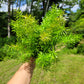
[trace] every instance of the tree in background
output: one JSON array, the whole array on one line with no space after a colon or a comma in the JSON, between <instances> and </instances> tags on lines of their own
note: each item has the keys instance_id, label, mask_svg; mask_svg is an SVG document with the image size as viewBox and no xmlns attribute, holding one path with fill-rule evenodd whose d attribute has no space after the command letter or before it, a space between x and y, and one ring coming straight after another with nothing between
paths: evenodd
<instances>
[{"instance_id":1,"label":"tree in background","mask_svg":"<svg viewBox=\"0 0 84 84\"><path fill-rule=\"evenodd\" d=\"M79 4L81 9L83 9L84 7L84 0L80 0L80 3Z\"/></svg>"},{"instance_id":2,"label":"tree in background","mask_svg":"<svg viewBox=\"0 0 84 84\"><path fill-rule=\"evenodd\" d=\"M1 14L4 14L4 15L2 15L5 18L3 20L7 20L6 18L8 17L8 23L5 24L4 26L1 26L2 28L1 28L3 30L5 29L6 32L2 34L4 34L3 37L7 34L8 38L10 38L10 32L11 32L11 29L10 29L10 19L12 19L13 18L13 5L15 3L16 0L13 0L11 1L11 0L3 0L1 1L1 5L3 2L7 2L8 3L8 15L7 16L5 12ZM12 5L12 14L11 13L10 7ZM7 29L6 28L4 28L4 26L7 27ZM6 25L8 25L8 27ZM2 19L2 16L1 19ZM5 21L2 21L5 22ZM6 31L6 30L8 30ZM5 15L6 15L6 16ZM12 16L12 17L11 16ZM4 24L4 23L3 24ZM8 32L7 31L8 31Z\"/></svg>"},{"instance_id":3,"label":"tree in background","mask_svg":"<svg viewBox=\"0 0 84 84\"><path fill-rule=\"evenodd\" d=\"M84 34L84 24L83 26L84 18L84 0L80 0L79 5L80 9L78 9L76 13L71 13L69 21L69 26L71 31L75 33L82 34Z\"/></svg>"},{"instance_id":4,"label":"tree in background","mask_svg":"<svg viewBox=\"0 0 84 84\"><path fill-rule=\"evenodd\" d=\"M8 0L8 38L10 38L10 0Z\"/></svg>"},{"instance_id":5,"label":"tree in background","mask_svg":"<svg viewBox=\"0 0 84 84\"><path fill-rule=\"evenodd\" d=\"M64 10L69 10L70 11L72 7L76 4L78 4L78 0L26 0L27 8L27 12L25 13L32 14L34 17L35 15L35 18L39 20L39 23L43 22L42 21L42 16L43 18L46 14L46 13L49 9L54 2L56 5L61 3L63 5L59 8L63 9L63 6L68 5L69 5L69 8ZM8 6L8 37L10 37L10 23L9 25L11 17L10 16L10 9L11 1L9 0L8 1L9 5ZM77 18L79 18L81 16L82 18L83 14L83 8L84 0L80 0L79 6L80 4L81 13L80 11L77 13L76 13L75 17L77 14ZM13 17L13 6L14 2L17 6L17 8L18 6L20 10L21 4L24 0L16 0L12 0L12 15ZM29 13L29 6L31 8ZM72 21L70 17L70 20L68 21ZM71 18L73 16L74 15L70 16ZM8 2L6 0L4 1ZM72 18L73 19L76 17ZM68 23L70 24L71 22ZM17 3L15 2L17 1Z\"/></svg>"}]
</instances>

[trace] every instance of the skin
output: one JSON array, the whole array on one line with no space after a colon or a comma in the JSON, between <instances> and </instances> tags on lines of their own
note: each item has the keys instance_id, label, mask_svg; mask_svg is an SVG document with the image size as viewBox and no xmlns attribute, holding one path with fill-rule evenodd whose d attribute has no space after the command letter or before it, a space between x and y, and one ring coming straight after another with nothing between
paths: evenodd
<instances>
[{"instance_id":1,"label":"skin","mask_svg":"<svg viewBox=\"0 0 84 84\"><path fill-rule=\"evenodd\" d=\"M35 67L35 62L34 64L35 60L34 58L31 58L29 63L27 63L27 62L22 65L15 74L9 81L7 84L30 84L31 79L33 72L33 71Z\"/></svg>"}]
</instances>

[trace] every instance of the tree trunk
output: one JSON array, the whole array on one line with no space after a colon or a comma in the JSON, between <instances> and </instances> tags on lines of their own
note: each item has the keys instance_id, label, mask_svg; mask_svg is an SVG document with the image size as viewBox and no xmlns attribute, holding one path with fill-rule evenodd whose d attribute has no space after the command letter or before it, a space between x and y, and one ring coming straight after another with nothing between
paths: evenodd
<instances>
[{"instance_id":1,"label":"tree trunk","mask_svg":"<svg viewBox=\"0 0 84 84\"><path fill-rule=\"evenodd\" d=\"M43 16L45 16L45 0L43 0Z\"/></svg>"},{"instance_id":2,"label":"tree trunk","mask_svg":"<svg viewBox=\"0 0 84 84\"><path fill-rule=\"evenodd\" d=\"M27 13L31 13L30 12L28 8L29 4L28 0L26 0L27 6L26 11L27 9Z\"/></svg>"},{"instance_id":3,"label":"tree trunk","mask_svg":"<svg viewBox=\"0 0 84 84\"><path fill-rule=\"evenodd\" d=\"M30 13L32 13L33 4L33 0L31 2L31 8Z\"/></svg>"},{"instance_id":4,"label":"tree trunk","mask_svg":"<svg viewBox=\"0 0 84 84\"><path fill-rule=\"evenodd\" d=\"M49 0L47 2L45 13L45 15L48 10L49 6Z\"/></svg>"},{"instance_id":5,"label":"tree trunk","mask_svg":"<svg viewBox=\"0 0 84 84\"><path fill-rule=\"evenodd\" d=\"M17 1L16 6L16 10L18 6L18 0Z\"/></svg>"},{"instance_id":6,"label":"tree trunk","mask_svg":"<svg viewBox=\"0 0 84 84\"><path fill-rule=\"evenodd\" d=\"M60 8L61 9L63 9L64 4L64 0L63 0L62 5Z\"/></svg>"},{"instance_id":7,"label":"tree trunk","mask_svg":"<svg viewBox=\"0 0 84 84\"><path fill-rule=\"evenodd\" d=\"M21 1L22 0L20 0L19 5L19 9L20 11Z\"/></svg>"},{"instance_id":8,"label":"tree trunk","mask_svg":"<svg viewBox=\"0 0 84 84\"><path fill-rule=\"evenodd\" d=\"M13 17L13 3L12 5L12 19Z\"/></svg>"},{"instance_id":9,"label":"tree trunk","mask_svg":"<svg viewBox=\"0 0 84 84\"><path fill-rule=\"evenodd\" d=\"M10 38L10 0L8 0L8 38Z\"/></svg>"}]
</instances>

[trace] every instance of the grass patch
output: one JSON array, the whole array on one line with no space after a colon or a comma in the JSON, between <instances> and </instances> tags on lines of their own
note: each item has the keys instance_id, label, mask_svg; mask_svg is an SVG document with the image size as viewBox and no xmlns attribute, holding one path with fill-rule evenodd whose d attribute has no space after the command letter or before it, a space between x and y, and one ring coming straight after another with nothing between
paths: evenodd
<instances>
[{"instance_id":1,"label":"grass patch","mask_svg":"<svg viewBox=\"0 0 84 84\"><path fill-rule=\"evenodd\" d=\"M84 71L84 55L81 55L69 53L69 51L70 50L64 49L61 51L57 52L57 53L59 60L57 63L53 63L48 70L46 70L39 68L36 66L36 68L35 68L31 82L31 84L84 84L84 75L83 77ZM6 84L14 74L21 65L21 63L16 60L12 60L12 59L8 61L4 61L0 62L0 84Z\"/></svg>"},{"instance_id":2,"label":"grass patch","mask_svg":"<svg viewBox=\"0 0 84 84\"><path fill-rule=\"evenodd\" d=\"M84 59L83 55L79 55L69 54L65 53L64 55L64 51L62 51L58 53L59 56L60 54L58 63L56 63L52 65L51 66L49 69L50 70L43 70L37 67L35 68L33 76L31 83L32 84L84 84L84 80L83 82L84 78L84 75L83 77L84 71Z\"/></svg>"},{"instance_id":3,"label":"grass patch","mask_svg":"<svg viewBox=\"0 0 84 84\"><path fill-rule=\"evenodd\" d=\"M16 60L14 60L10 59L12 60L4 61L0 62L0 84L6 84L11 78L21 65L21 63L20 63Z\"/></svg>"}]
</instances>

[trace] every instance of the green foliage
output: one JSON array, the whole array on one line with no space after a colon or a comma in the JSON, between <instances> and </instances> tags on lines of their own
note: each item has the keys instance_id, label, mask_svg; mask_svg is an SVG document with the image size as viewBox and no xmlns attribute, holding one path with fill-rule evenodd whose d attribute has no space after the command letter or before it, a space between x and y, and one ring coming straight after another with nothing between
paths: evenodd
<instances>
[{"instance_id":1,"label":"green foliage","mask_svg":"<svg viewBox=\"0 0 84 84\"><path fill-rule=\"evenodd\" d=\"M1 54L0 52L0 56L2 56L2 58L8 57L9 58L16 58L17 56L18 50L17 52L16 48L11 45L11 46L6 44L6 45L3 46L0 50Z\"/></svg>"},{"instance_id":2,"label":"green foliage","mask_svg":"<svg viewBox=\"0 0 84 84\"><path fill-rule=\"evenodd\" d=\"M78 0L65 0L62 2L65 2L65 4L72 6L72 7L78 3Z\"/></svg>"},{"instance_id":3,"label":"green foliage","mask_svg":"<svg viewBox=\"0 0 84 84\"><path fill-rule=\"evenodd\" d=\"M84 6L84 0L80 0L80 6L83 10Z\"/></svg>"},{"instance_id":4,"label":"green foliage","mask_svg":"<svg viewBox=\"0 0 84 84\"><path fill-rule=\"evenodd\" d=\"M4 58L3 54L4 54L0 49L0 60L1 62Z\"/></svg>"},{"instance_id":5,"label":"green foliage","mask_svg":"<svg viewBox=\"0 0 84 84\"><path fill-rule=\"evenodd\" d=\"M8 57L8 58L13 58L17 56L14 53L15 51L13 51L13 49L14 47L11 46L11 44L14 45L16 43L16 37L12 36L9 39L8 37L5 37L5 38L0 38L0 61L2 61L5 57ZM11 53L13 53L11 54ZM18 53L18 52L17 53ZM14 55L13 54L14 54ZM15 56L14 56L15 55ZM13 57L12 57L13 56Z\"/></svg>"},{"instance_id":6,"label":"green foliage","mask_svg":"<svg viewBox=\"0 0 84 84\"><path fill-rule=\"evenodd\" d=\"M12 45L10 44L15 44L16 42L16 37L14 36L9 37L11 38L6 37L4 38L0 38L0 47L4 46L5 44Z\"/></svg>"},{"instance_id":7,"label":"green foliage","mask_svg":"<svg viewBox=\"0 0 84 84\"><path fill-rule=\"evenodd\" d=\"M84 54L84 44L80 44L77 48L77 53L79 53Z\"/></svg>"},{"instance_id":8,"label":"green foliage","mask_svg":"<svg viewBox=\"0 0 84 84\"><path fill-rule=\"evenodd\" d=\"M55 52L56 51L51 51L48 53L44 53L40 52L38 55L38 57L36 61L36 65L39 67L44 68L48 68L52 63L57 61L58 57Z\"/></svg>"},{"instance_id":9,"label":"green foliage","mask_svg":"<svg viewBox=\"0 0 84 84\"><path fill-rule=\"evenodd\" d=\"M34 17L30 16L32 15L27 16L26 14L26 16L20 15L23 13L19 12L21 13L17 15L19 16L15 17L18 19L16 21L12 21L11 24L12 26L13 24L13 31L17 33L16 34L18 42L22 43L21 44L26 50L31 51L31 52L33 56L33 52L38 51L37 49L38 43L39 38L38 40L39 35L39 31L38 27L39 27L37 24L37 22Z\"/></svg>"},{"instance_id":10,"label":"green foliage","mask_svg":"<svg viewBox=\"0 0 84 84\"><path fill-rule=\"evenodd\" d=\"M10 45L11 44L15 44L16 42L16 37L14 36L9 37L11 38L5 37L7 38L3 38L3 43L6 44Z\"/></svg>"},{"instance_id":11,"label":"green foliage","mask_svg":"<svg viewBox=\"0 0 84 84\"><path fill-rule=\"evenodd\" d=\"M68 48L72 48L77 47L78 44L82 38L82 36L81 35L71 34L70 35L66 35L68 36L62 38L62 42L67 45L65 46Z\"/></svg>"},{"instance_id":12,"label":"green foliage","mask_svg":"<svg viewBox=\"0 0 84 84\"><path fill-rule=\"evenodd\" d=\"M3 44L3 40L4 39L0 38L0 48Z\"/></svg>"},{"instance_id":13,"label":"green foliage","mask_svg":"<svg viewBox=\"0 0 84 84\"><path fill-rule=\"evenodd\" d=\"M72 48L77 47L78 43L80 42L81 38L75 35L75 37L70 38L70 40L71 41L67 42L67 48Z\"/></svg>"},{"instance_id":14,"label":"green foliage","mask_svg":"<svg viewBox=\"0 0 84 84\"><path fill-rule=\"evenodd\" d=\"M72 32L76 34L83 34L84 36L84 24L83 26L84 18L84 11L81 7L80 9L78 9L76 13L71 13L69 21L69 24L70 32ZM81 1L83 0L79 0Z\"/></svg>"},{"instance_id":15,"label":"green foliage","mask_svg":"<svg viewBox=\"0 0 84 84\"><path fill-rule=\"evenodd\" d=\"M27 54L25 56L23 55L20 56L24 61L25 59L30 57L31 56L37 57L38 55L38 59L36 60L38 60L42 59L41 61L37 61L39 65L40 64L43 68L44 67L51 64L53 60L54 59L55 59L54 55L49 52L52 51L53 51L56 44L59 39L60 39L59 36L61 37L62 36L64 31L65 31L65 22L63 16L63 11L59 9L55 6L52 6L51 10L49 11L43 19L43 21L40 26L38 24L34 17L33 18L30 14L29 16L27 15L23 16L21 12L17 13L16 20L15 22L14 19L11 23L11 24L13 27L13 31L17 33L16 34L18 43L19 44L22 46L23 53L24 51L28 51L24 53L30 53L29 55ZM42 60L44 59L45 57L45 60ZM46 62L47 60L47 64Z\"/></svg>"},{"instance_id":16,"label":"green foliage","mask_svg":"<svg viewBox=\"0 0 84 84\"><path fill-rule=\"evenodd\" d=\"M84 18L82 18L78 20L74 23L72 30L72 32L82 34L84 34L84 26L83 21L84 23Z\"/></svg>"},{"instance_id":17,"label":"green foliage","mask_svg":"<svg viewBox=\"0 0 84 84\"><path fill-rule=\"evenodd\" d=\"M65 22L63 16L63 11L59 9L58 9L54 6L53 5L51 9L47 14L46 12L46 16L43 18L43 22L41 23L40 34L40 38L41 42L40 43L42 46L41 47L44 52L47 51L49 50L47 49L54 49L52 48L56 45L57 41L59 41L60 38L58 37L62 36L62 34L65 30Z\"/></svg>"},{"instance_id":18,"label":"green foliage","mask_svg":"<svg viewBox=\"0 0 84 84\"><path fill-rule=\"evenodd\" d=\"M6 60L11 59L19 59L23 62L24 61L28 61L28 56L32 56L30 55L32 54L24 49L24 52L22 46L19 44L15 44L17 45L13 44L9 45L5 44L0 50L0 61L5 60L3 59L8 59Z\"/></svg>"}]
</instances>

